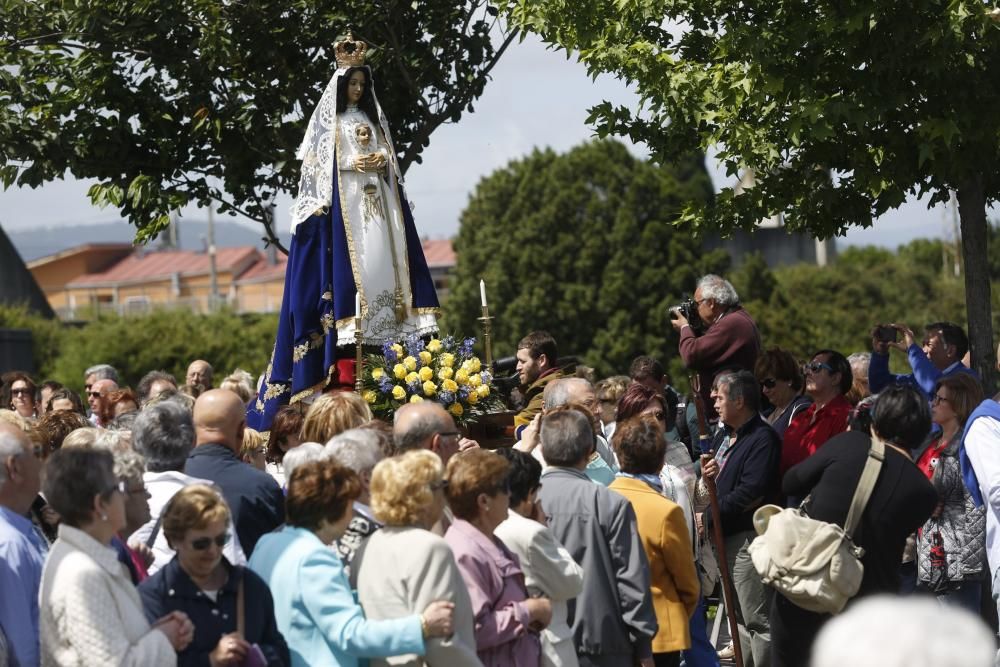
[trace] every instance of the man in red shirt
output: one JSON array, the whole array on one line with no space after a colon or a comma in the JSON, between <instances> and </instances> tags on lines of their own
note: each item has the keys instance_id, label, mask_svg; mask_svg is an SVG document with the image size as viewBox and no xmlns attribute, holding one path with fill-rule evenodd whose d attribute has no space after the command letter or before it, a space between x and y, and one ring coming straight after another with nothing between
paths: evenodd
<instances>
[{"instance_id":1,"label":"man in red shirt","mask_svg":"<svg viewBox=\"0 0 1000 667\"><path fill-rule=\"evenodd\" d=\"M805 391L813 400L813 404L795 416L784 433L780 470L781 476L794 465L806 459L833 436L845 431L851 407L845 396L853 384L853 376L849 362L841 353L831 350L822 350L813 355L811 362L805 366Z\"/></svg>"},{"instance_id":2,"label":"man in red shirt","mask_svg":"<svg viewBox=\"0 0 1000 667\"><path fill-rule=\"evenodd\" d=\"M698 317L707 326L701 335L696 335L687 319L675 309L672 314L672 326L680 333L679 352L686 367L699 373L700 392L709 417L714 419L716 414L710 394L715 376L723 370L742 370L753 371L761 346L759 331L753 319L739 304L739 297L731 284L720 276L709 274L699 279L693 299L697 306Z\"/></svg>"}]
</instances>

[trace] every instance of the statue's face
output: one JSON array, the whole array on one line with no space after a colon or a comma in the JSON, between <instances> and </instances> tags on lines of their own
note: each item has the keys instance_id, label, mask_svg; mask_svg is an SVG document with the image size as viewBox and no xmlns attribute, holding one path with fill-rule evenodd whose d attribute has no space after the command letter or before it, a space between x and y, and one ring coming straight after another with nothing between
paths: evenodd
<instances>
[{"instance_id":1,"label":"statue's face","mask_svg":"<svg viewBox=\"0 0 1000 667\"><path fill-rule=\"evenodd\" d=\"M363 72L359 70L352 73L349 79L347 89L347 100L349 104L356 105L361 99L365 89L366 82L366 78Z\"/></svg>"},{"instance_id":2,"label":"statue's face","mask_svg":"<svg viewBox=\"0 0 1000 667\"><path fill-rule=\"evenodd\" d=\"M359 125L356 130L356 135L359 143L362 147L366 147L369 145L371 136L369 127L366 125Z\"/></svg>"}]
</instances>

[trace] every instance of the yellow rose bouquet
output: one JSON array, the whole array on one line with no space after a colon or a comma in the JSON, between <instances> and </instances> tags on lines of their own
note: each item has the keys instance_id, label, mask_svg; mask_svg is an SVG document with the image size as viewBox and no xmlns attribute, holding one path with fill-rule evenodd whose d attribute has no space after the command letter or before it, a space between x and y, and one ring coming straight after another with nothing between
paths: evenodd
<instances>
[{"instance_id":1,"label":"yellow rose bouquet","mask_svg":"<svg viewBox=\"0 0 1000 667\"><path fill-rule=\"evenodd\" d=\"M424 340L416 336L411 336L402 341L388 341L382 345L381 354L366 354L362 383L362 395L377 418L389 419L401 405L409 402L434 401L440 404L454 416L457 423L462 424L475 421L478 416L503 409L499 394L493 390L491 370L473 353L474 338L458 339L452 336Z\"/></svg>"}]
</instances>

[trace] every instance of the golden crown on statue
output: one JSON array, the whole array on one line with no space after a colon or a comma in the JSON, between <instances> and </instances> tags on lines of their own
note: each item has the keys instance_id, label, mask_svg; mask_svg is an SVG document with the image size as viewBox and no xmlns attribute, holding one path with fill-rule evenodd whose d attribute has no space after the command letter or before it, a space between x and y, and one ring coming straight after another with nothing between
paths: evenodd
<instances>
[{"instance_id":1,"label":"golden crown on statue","mask_svg":"<svg viewBox=\"0 0 1000 667\"><path fill-rule=\"evenodd\" d=\"M337 64L339 68L359 67L365 65L365 56L367 49L367 44L363 41L355 40L352 33L349 32L345 39L335 42L335 55Z\"/></svg>"}]
</instances>

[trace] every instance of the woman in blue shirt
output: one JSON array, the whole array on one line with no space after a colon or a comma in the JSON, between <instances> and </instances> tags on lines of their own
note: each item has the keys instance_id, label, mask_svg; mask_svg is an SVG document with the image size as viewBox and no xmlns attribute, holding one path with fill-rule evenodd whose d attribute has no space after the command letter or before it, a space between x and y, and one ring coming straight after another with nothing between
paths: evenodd
<instances>
[{"instance_id":1,"label":"woman in blue shirt","mask_svg":"<svg viewBox=\"0 0 1000 667\"><path fill-rule=\"evenodd\" d=\"M453 602L434 601L419 615L375 621L365 619L362 608L356 603L339 556L328 546L345 532L352 516L352 502L361 492L360 480L354 472L331 459L307 462L295 469L289 480L286 504L287 524L280 531L266 535L257 544L248 566L267 582L273 594L278 627L288 643L292 666L325 665L344 667L357 667L362 657L384 657L413 653L424 655L426 638L450 636L453 630Z\"/></svg>"}]
</instances>

